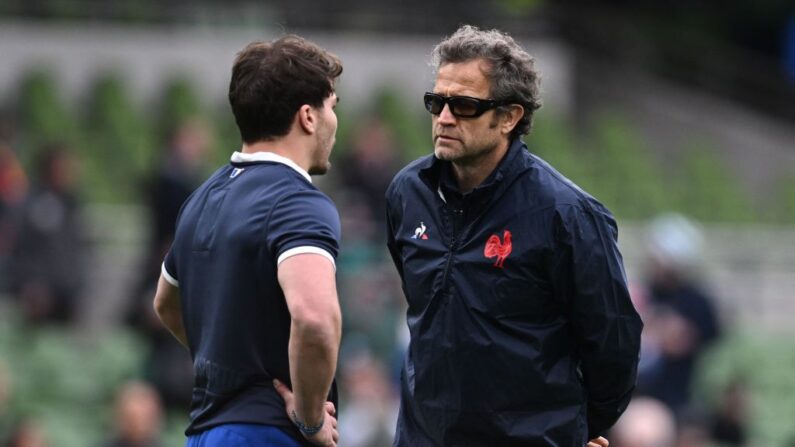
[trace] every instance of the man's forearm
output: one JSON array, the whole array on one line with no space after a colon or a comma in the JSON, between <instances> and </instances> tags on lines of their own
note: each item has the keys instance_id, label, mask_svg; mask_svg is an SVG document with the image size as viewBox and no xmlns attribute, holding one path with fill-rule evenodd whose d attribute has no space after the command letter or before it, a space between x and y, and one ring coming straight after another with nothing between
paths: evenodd
<instances>
[{"instance_id":1,"label":"man's forearm","mask_svg":"<svg viewBox=\"0 0 795 447\"><path fill-rule=\"evenodd\" d=\"M187 348L188 348L188 343L185 328L182 319L181 310L177 309L175 312L171 311L159 316L164 325L181 344Z\"/></svg>"},{"instance_id":2,"label":"man's forearm","mask_svg":"<svg viewBox=\"0 0 795 447\"><path fill-rule=\"evenodd\" d=\"M158 285L153 305L156 313L165 327L172 333L179 342L187 348L188 342L182 317L181 306L181 301L179 293L179 289L171 285L161 276Z\"/></svg>"},{"instance_id":3,"label":"man's forearm","mask_svg":"<svg viewBox=\"0 0 795 447\"><path fill-rule=\"evenodd\" d=\"M327 398L335 372L341 333L340 322L336 319L327 322L312 324L303 324L293 320L289 346L289 353L292 387L295 398L295 405L296 417L302 422L308 425L317 425L323 420L323 406Z\"/></svg>"},{"instance_id":4,"label":"man's forearm","mask_svg":"<svg viewBox=\"0 0 795 447\"><path fill-rule=\"evenodd\" d=\"M341 325L342 317L337 296L333 265L327 258L318 254L300 254L285 259L279 266L279 279L291 317L290 339L288 349L292 390L292 398L288 406L288 414L299 422L311 427L319 424L325 419L324 408L335 372L341 335Z\"/></svg>"}]
</instances>

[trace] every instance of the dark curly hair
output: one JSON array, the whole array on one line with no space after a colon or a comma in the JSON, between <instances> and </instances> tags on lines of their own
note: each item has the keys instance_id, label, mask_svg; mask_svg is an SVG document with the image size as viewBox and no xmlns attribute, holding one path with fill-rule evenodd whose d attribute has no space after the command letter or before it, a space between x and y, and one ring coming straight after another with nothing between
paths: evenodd
<instances>
[{"instance_id":1,"label":"dark curly hair","mask_svg":"<svg viewBox=\"0 0 795 447\"><path fill-rule=\"evenodd\" d=\"M433 50L431 63L435 70L448 63L458 63L478 59L486 61L489 71L485 74L490 84L492 99L513 101L523 106L525 113L511 132L511 139L531 132L533 113L542 105L540 97L540 75L534 67L534 58L521 48L512 37L497 30L484 31L470 25L464 25L453 34L440 42Z\"/></svg>"},{"instance_id":2,"label":"dark curly hair","mask_svg":"<svg viewBox=\"0 0 795 447\"><path fill-rule=\"evenodd\" d=\"M338 57L324 50L313 43L295 35L288 35L270 43L259 41L251 43L238 53L233 66L229 90L229 101L243 141L248 144L260 141L272 140L287 134L295 114L301 106L306 104L319 108L334 91L334 82L342 72L342 64Z\"/></svg>"}]
</instances>

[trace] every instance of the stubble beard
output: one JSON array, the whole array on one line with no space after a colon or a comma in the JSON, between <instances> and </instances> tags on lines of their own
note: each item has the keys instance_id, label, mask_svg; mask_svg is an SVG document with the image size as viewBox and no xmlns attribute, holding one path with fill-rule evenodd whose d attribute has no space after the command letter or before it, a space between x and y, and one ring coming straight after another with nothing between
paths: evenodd
<instances>
[{"instance_id":1,"label":"stubble beard","mask_svg":"<svg viewBox=\"0 0 795 447\"><path fill-rule=\"evenodd\" d=\"M311 175L323 175L327 173L331 167L331 163L329 159L331 151L335 142L335 138L332 134L329 138L319 138L317 150L315 154L314 161L307 172Z\"/></svg>"},{"instance_id":2,"label":"stubble beard","mask_svg":"<svg viewBox=\"0 0 795 447\"><path fill-rule=\"evenodd\" d=\"M438 159L446 161L454 162L461 165L470 165L475 164L486 155L495 150L500 143L497 141L482 141L479 147L473 148L468 146L467 144L460 140L455 145L459 147L442 146L441 149L438 145L438 139L434 140L434 154ZM489 129L495 129L499 123L495 117L489 122Z\"/></svg>"},{"instance_id":3,"label":"stubble beard","mask_svg":"<svg viewBox=\"0 0 795 447\"><path fill-rule=\"evenodd\" d=\"M434 154L438 159L448 161L454 161L459 156L461 151L452 150L448 147L443 147L441 148L435 145L434 150ZM458 152L459 154L455 153Z\"/></svg>"},{"instance_id":4,"label":"stubble beard","mask_svg":"<svg viewBox=\"0 0 795 447\"><path fill-rule=\"evenodd\" d=\"M441 147L435 146L434 154L438 159L455 163L462 166L469 165L475 165L487 155L495 150L498 146L497 142L493 142L489 141L482 144L477 148L467 147L463 142L459 142L460 147L452 148L448 146Z\"/></svg>"}]
</instances>

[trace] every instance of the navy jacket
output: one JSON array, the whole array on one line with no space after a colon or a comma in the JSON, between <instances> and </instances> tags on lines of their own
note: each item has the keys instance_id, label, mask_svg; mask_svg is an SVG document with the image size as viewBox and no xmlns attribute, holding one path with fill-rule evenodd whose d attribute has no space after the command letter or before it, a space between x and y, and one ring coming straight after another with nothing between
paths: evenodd
<instances>
[{"instance_id":1,"label":"navy jacket","mask_svg":"<svg viewBox=\"0 0 795 447\"><path fill-rule=\"evenodd\" d=\"M583 446L587 440L604 433L627 407L635 384L642 323L629 298L621 257L616 244L618 227L607 209L535 155L517 138L495 171L477 189L462 197L453 190L449 164L430 156L417 160L398 173L387 191L388 247L399 272L408 304L407 319L411 337L401 377L401 407L395 442L399 446L463 445L470 446Z\"/></svg>"}]
</instances>

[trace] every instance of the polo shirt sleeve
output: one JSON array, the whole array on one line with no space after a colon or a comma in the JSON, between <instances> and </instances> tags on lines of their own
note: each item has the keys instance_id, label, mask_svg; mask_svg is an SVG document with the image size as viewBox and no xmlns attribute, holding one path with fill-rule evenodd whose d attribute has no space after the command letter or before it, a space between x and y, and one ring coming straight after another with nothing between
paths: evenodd
<instances>
[{"instance_id":1,"label":"polo shirt sleeve","mask_svg":"<svg viewBox=\"0 0 795 447\"><path fill-rule=\"evenodd\" d=\"M172 250L169 250L166 256L161 268L161 272L165 280L172 285L179 288L179 282L177 276L176 264Z\"/></svg>"},{"instance_id":2,"label":"polo shirt sleeve","mask_svg":"<svg viewBox=\"0 0 795 447\"><path fill-rule=\"evenodd\" d=\"M336 267L335 259L338 255L341 230L339 215L336 208L329 198L319 191L313 190L294 192L281 199L272 212L266 232L267 243L275 257L277 265L289 257L304 253L312 253L319 254L325 257Z\"/></svg>"}]
</instances>

